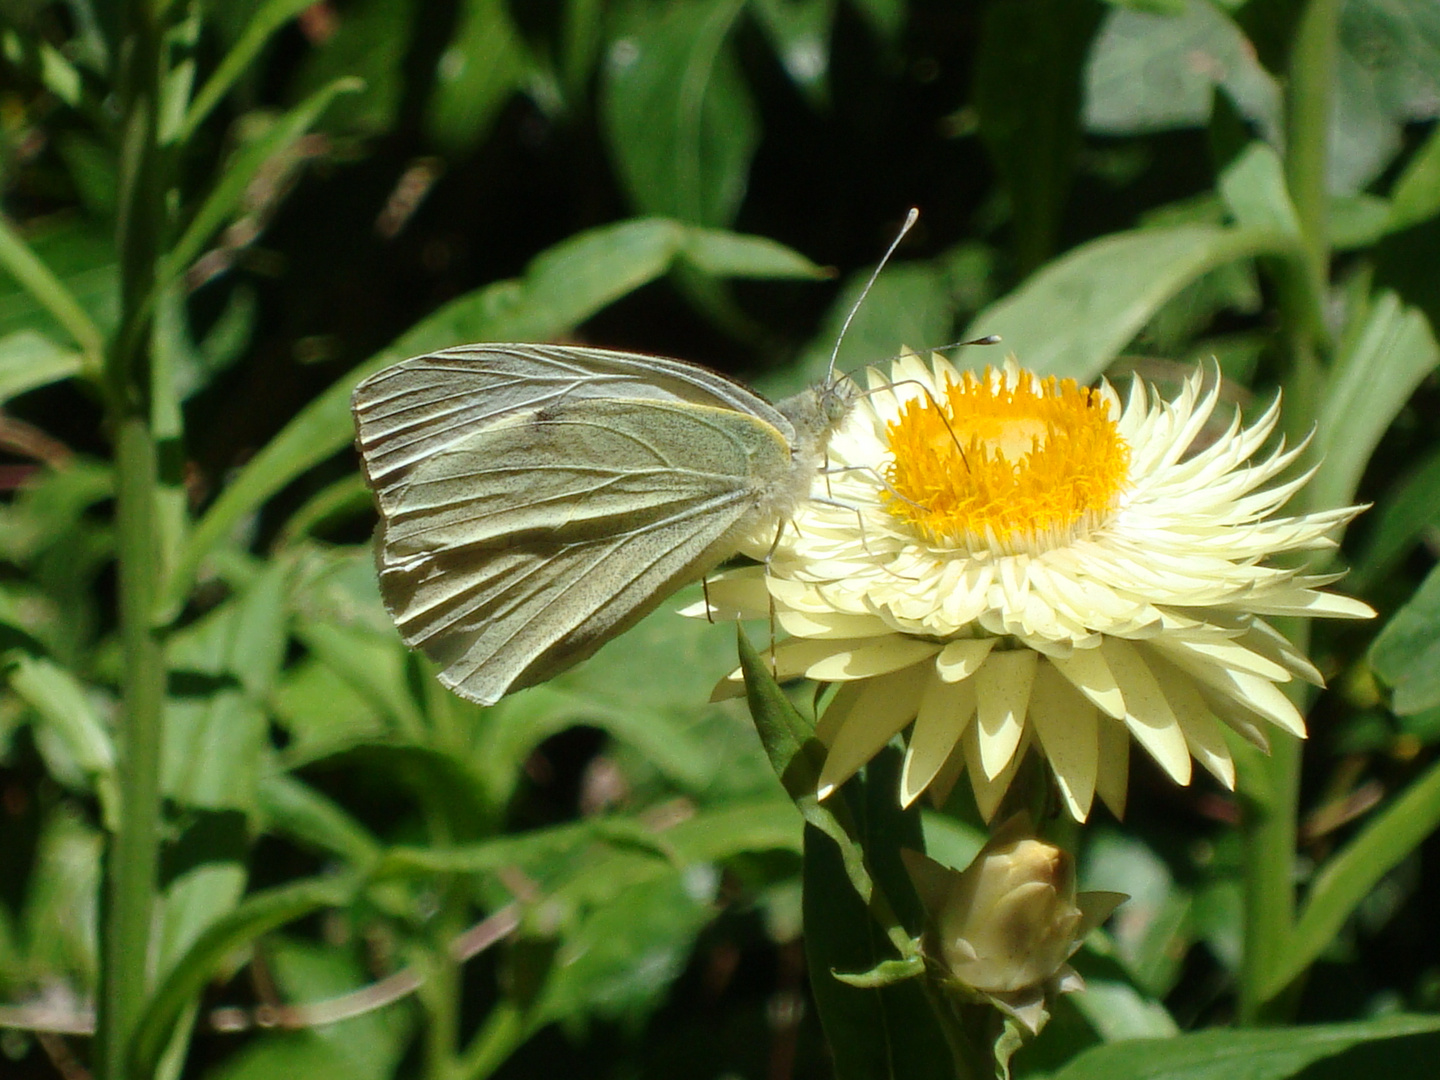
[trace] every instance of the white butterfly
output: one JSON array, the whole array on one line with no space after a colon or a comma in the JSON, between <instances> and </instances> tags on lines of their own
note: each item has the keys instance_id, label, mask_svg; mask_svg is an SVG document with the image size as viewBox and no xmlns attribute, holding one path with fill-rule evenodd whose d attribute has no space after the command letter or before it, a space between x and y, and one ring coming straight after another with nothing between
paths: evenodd
<instances>
[{"instance_id":1,"label":"white butterfly","mask_svg":"<svg viewBox=\"0 0 1440 1080\"><path fill-rule=\"evenodd\" d=\"M441 665L440 681L466 699L491 705L510 691L541 682L583 659L655 608L665 597L730 557L757 530L778 527L810 493L830 435L849 411L856 392L850 382L832 379L775 405L715 372L677 360L591 348L521 344L478 344L404 360L362 382L353 395L359 449L383 519L378 559L381 593L405 641Z\"/></svg>"}]
</instances>

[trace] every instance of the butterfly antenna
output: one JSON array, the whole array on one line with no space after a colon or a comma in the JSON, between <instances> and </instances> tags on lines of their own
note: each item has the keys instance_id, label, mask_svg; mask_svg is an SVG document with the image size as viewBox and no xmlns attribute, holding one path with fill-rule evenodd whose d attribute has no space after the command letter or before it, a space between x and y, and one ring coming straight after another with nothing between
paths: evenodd
<instances>
[{"instance_id":1,"label":"butterfly antenna","mask_svg":"<svg viewBox=\"0 0 1440 1080\"><path fill-rule=\"evenodd\" d=\"M841 345L858 311L874 285L878 277L901 242L918 220L919 213L918 208L911 207L898 233L883 256L878 263L854 304L847 315L835 342L827 371L827 383L832 379Z\"/></svg>"}]
</instances>

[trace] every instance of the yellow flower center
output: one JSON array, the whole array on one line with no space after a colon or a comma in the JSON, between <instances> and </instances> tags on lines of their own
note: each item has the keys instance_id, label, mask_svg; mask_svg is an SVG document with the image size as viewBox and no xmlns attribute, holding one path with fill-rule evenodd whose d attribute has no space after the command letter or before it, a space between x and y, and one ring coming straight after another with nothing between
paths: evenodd
<instances>
[{"instance_id":1,"label":"yellow flower center","mask_svg":"<svg viewBox=\"0 0 1440 1080\"><path fill-rule=\"evenodd\" d=\"M997 373L988 368L982 377L968 372L936 398L927 395L911 400L886 428L894 459L886 474L888 510L935 544L1001 553L1042 550L1077 538L1113 512L1128 475L1130 451L1100 394L1069 379L1037 379L1028 372Z\"/></svg>"}]
</instances>

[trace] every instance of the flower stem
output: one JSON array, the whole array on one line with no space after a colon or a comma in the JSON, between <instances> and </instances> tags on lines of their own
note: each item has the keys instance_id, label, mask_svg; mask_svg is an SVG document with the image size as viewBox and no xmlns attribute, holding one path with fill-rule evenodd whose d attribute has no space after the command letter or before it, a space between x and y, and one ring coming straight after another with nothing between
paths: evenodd
<instances>
[{"instance_id":1,"label":"flower stem","mask_svg":"<svg viewBox=\"0 0 1440 1080\"><path fill-rule=\"evenodd\" d=\"M1242 965L1239 1008L1241 1022L1251 1024L1285 1019L1295 1006L1295 994L1283 991L1266 996L1267 977L1287 949L1295 918L1295 865L1302 743L1298 740L1277 734L1269 758L1255 757L1244 785L1245 809L1242 827L1245 877L1245 947ZM1324 295L1329 273L1327 162L1333 80L1338 50L1339 0L1308 0L1299 22L1288 69L1286 181L1300 223L1307 267L1316 295ZM1310 314L1283 304L1290 362L1285 383L1287 438L1304 437L1313 426L1323 394L1325 371ZM1306 620L1293 620L1283 629L1302 652L1308 643L1310 628ZM1303 714L1306 703L1304 685L1291 683Z\"/></svg>"},{"instance_id":2,"label":"flower stem","mask_svg":"<svg viewBox=\"0 0 1440 1080\"><path fill-rule=\"evenodd\" d=\"M155 272L164 232L165 155L156 138L163 79L162 28L150 3L133 0L127 6L121 78L121 185L117 245L121 268L121 320L106 357L105 378L109 424L115 447L117 551L120 629L124 661L122 680L123 717L118 736L121 797L117 828L107 851L97 1024L96 1073L102 1080L126 1080L128 1041L151 984L152 929L157 900L162 746L165 673L161 635L152 620L161 565L161 541L155 511L157 480L156 446L149 415L150 389L149 346Z\"/></svg>"}]
</instances>

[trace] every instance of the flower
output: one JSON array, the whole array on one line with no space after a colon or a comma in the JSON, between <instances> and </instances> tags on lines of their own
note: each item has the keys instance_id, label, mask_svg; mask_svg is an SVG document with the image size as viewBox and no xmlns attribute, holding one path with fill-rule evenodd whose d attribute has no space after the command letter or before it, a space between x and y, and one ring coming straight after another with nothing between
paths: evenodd
<instances>
[{"instance_id":1,"label":"flower","mask_svg":"<svg viewBox=\"0 0 1440 1080\"><path fill-rule=\"evenodd\" d=\"M1279 446L1257 457L1277 425L1279 400L1247 427L1237 416L1207 446L1201 436L1220 399L1219 379L1198 370L1169 401L1136 378L1125 400L1106 382L1093 389L1023 371L1011 356L1000 370L961 373L942 357L904 355L886 376L871 368L868 388L829 442L827 468L781 537L755 538L755 552L767 565L730 573L710 586L711 613L766 617L790 635L772 650L776 675L841 683L816 732L829 749L819 784L823 798L913 721L900 784L906 806L927 789L940 802L966 773L984 817L992 817L1028 748L1047 761L1070 815L1083 822L1097 793L1118 816L1124 812L1131 737L1180 785L1191 780L1192 757L1230 789L1235 775L1224 726L1266 749L1266 724L1304 738L1303 717L1277 685L1298 676L1321 686L1321 674L1263 617L1293 615L1363 618L1374 614L1364 603L1320 589L1337 578L1267 561L1279 553L1334 547L1327 534L1359 511L1353 507L1285 517L1275 513L1310 475L1274 482L1304 448Z\"/></svg>"},{"instance_id":2,"label":"flower","mask_svg":"<svg viewBox=\"0 0 1440 1080\"><path fill-rule=\"evenodd\" d=\"M953 871L914 851L903 852L904 860L929 919L923 950L942 983L964 994L984 997L1037 1034L1046 1018L1046 992L1058 993L1081 989L1084 983L1067 963L1090 930L1102 923L1127 896L1111 892L1076 893L1073 858L1057 847L1033 837L1024 815L1016 815L996 832L963 872Z\"/></svg>"}]
</instances>

